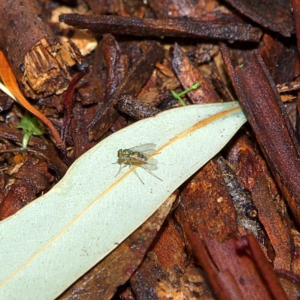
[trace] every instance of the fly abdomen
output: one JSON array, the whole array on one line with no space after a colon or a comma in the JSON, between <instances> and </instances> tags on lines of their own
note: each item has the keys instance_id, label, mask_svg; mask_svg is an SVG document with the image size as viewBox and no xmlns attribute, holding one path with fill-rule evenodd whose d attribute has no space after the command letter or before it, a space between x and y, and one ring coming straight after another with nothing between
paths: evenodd
<instances>
[{"instance_id":1,"label":"fly abdomen","mask_svg":"<svg viewBox=\"0 0 300 300\"><path fill-rule=\"evenodd\" d=\"M133 157L140 158L142 160L146 161L148 160L147 156L140 152L135 151L137 152L132 152L131 155Z\"/></svg>"}]
</instances>

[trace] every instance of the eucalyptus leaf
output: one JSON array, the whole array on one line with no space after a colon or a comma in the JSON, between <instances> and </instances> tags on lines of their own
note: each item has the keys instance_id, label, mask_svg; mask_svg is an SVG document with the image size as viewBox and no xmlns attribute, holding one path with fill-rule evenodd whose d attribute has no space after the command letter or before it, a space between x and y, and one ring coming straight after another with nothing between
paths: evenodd
<instances>
[{"instance_id":1,"label":"eucalyptus leaf","mask_svg":"<svg viewBox=\"0 0 300 300\"><path fill-rule=\"evenodd\" d=\"M188 106L169 110L151 118L140 121L108 137L79 158L70 168L64 178L50 191L24 208L14 215L0 223L0 299L53 299L111 251L155 212L171 193L210 159L218 153L244 123L246 119L237 102ZM139 166L136 170L144 183L143 185L130 166L123 168L116 178L119 165L114 163L117 159L117 150L154 142L157 150L150 155L158 161L158 169L153 171L157 178Z\"/></svg>"}]
</instances>

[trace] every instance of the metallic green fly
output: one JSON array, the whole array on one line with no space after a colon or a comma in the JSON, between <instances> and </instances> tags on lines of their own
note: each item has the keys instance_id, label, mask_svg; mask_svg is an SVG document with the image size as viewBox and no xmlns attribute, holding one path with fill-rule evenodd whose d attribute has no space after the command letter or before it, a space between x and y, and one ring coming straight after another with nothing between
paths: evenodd
<instances>
[{"instance_id":1,"label":"metallic green fly","mask_svg":"<svg viewBox=\"0 0 300 300\"><path fill-rule=\"evenodd\" d=\"M136 170L137 167L141 167L153 176L162 181L162 179L155 175L152 171L158 169L157 164L157 160L156 160L148 155L152 153L156 150L155 149L156 145L152 143L143 144L138 146L127 149L122 149L118 150L118 159L116 163L120 164L119 172L115 175L117 176L124 167L128 166L133 169L133 171L137 176L144 185L144 183L138 174Z\"/></svg>"}]
</instances>

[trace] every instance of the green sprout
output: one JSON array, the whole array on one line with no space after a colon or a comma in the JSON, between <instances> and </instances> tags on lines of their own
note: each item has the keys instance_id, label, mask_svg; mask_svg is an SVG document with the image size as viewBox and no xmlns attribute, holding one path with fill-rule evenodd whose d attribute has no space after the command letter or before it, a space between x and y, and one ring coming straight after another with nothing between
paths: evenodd
<instances>
[{"instance_id":1,"label":"green sprout","mask_svg":"<svg viewBox=\"0 0 300 300\"><path fill-rule=\"evenodd\" d=\"M22 119L20 123L20 124L16 127L23 130L23 133L22 146L25 150L32 135L39 136L43 134L43 129L37 118L26 113Z\"/></svg>"},{"instance_id":2,"label":"green sprout","mask_svg":"<svg viewBox=\"0 0 300 300\"><path fill-rule=\"evenodd\" d=\"M174 98L178 100L179 104L182 106L186 106L186 104L182 98L180 97L183 96L192 91L196 89L200 86L201 82L197 82L195 83L189 88L179 93L177 93L173 90L171 90L171 93Z\"/></svg>"}]
</instances>

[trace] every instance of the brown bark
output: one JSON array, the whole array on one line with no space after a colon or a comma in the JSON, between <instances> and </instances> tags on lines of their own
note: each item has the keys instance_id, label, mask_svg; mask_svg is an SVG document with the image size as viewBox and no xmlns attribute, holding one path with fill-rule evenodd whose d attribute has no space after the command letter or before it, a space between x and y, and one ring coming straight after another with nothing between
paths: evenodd
<instances>
[{"instance_id":1,"label":"brown bark","mask_svg":"<svg viewBox=\"0 0 300 300\"><path fill-rule=\"evenodd\" d=\"M272 79L268 73L262 60L256 52L252 52L247 56L247 60L242 68L238 67L234 68L229 56L229 51L224 44L221 48L225 63L237 94L243 106L249 122L256 136L257 140L266 159L269 167L290 208L297 223L300 224L300 178L298 175L300 171L299 154L299 146L296 138L277 92L276 87Z\"/></svg>"},{"instance_id":2,"label":"brown bark","mask_svg":"<svg viewBox=\"0 0 300 300\"><path fill-rule=\"evenodd\" d=\"M114 92L110 97L106 104L99 110L92 121L89 125L89 135L91 140L100 138L112 125L118 116L118 112L115 110L114 106L117 102L120 96L124 94L128 94L136 97L147 80L150 76L154 68L156 63L162 60L163 56L163 49L155 42L149 42L143 46L148 48L146 50L143 54L132 67L126 76Z\"/></svg>"},{"instance_id":3,"label":"brown bark","mask_svg":"<svg viewBox=\"0 0 300 300\"><path fill-rule=\"evenodd\" d=\"M251 129L247 124L237 138L232 139L225 152L227 160L213 158L180 188L178 203L160 230L161 222L153 222L153 217L129 238L115 251L88 272L63 294L59 299L83 299L111 298L117 289L119 297L125 298L121 285L125 284L127 299L215 299L215 292L221 299L286 299L271 268L279 269L292 286L300 272L300 235L288 214L283 197L284 195L295 212L292 200L287 193L280 195L257 146ZM224 76L218 40L237 41L260 40L262 30L249 23L248 17L268 29L260 43L236 42L232 45L246 61L251 60L254 48L260 52L276 84L292 81L296 42L292 39L275 37L273 30L287 36L294 31L287 0L275 0L268 10L262 9L271 0L230 0L226 1L204 0L193 4L187 0L154 0L146 6L140 1L86 0L94 15L74 18L74 14L61 17L77 26L88 26L103 38L95 52L86 57L92 72L82 79L66 114L71 120L66 152L71 159L78 157L104 137L138 119L151 116L161 110L179 106L169 91L188 89L196 82L201 82L200 87L186 94L184 100L190 104L219 102L234 99L228 94L230 83L227 77L222 83L217 73ZM64 174L67 168L59 158L51 141L46 144L41 137L34 137L30 140L25 163L20 167L19 159L25 161L16 145L20 144L23 135L15 128L22 114L17 105L5 105L0 100L0 108L10 109L0 121L0 219L9 216L45 191ZM6 30L0 44L7 53L21 82L24 75L21 69L36 67L36 75L46 82L40 86L42 96L55 89L53 77L59 66L62 75L57 82L70 82L66 69L51 55L60 51L58 47L64 47L43 20L41 9L35 1L4 0L5 15L0 11ZM253 61L243 66L242 59L237 61L233 85L239 85L238 97L242 99L250 93L249 99L259 100L256 107L267 102L269 83L261 73L253 67ZM280 187L284 184L292 190L299 180L293 167L286 173L292 160L290 155L280 165L277 160L274 167L269 162L285 151L271 152L266 148L264 152ZM39 99L40 110L60 129L61 125L63 95ZM274 122L274 136L265 131L257 131L258 144L277 144L278 128ZM272 109L265 114L256 110L258 120L264 126L273 117L278 120L278 109L270 105ZM141 42L142 38L134 39L134 35L164 37L159 45L154 42ZM249 235L240 240L238 236L248 230L257 238L260 246ZM298 87L295 83L277 86L282 89ZM284 132L288 147L297 149ZM202 269L196 265L191 252L199 259ZM62 1L42 1L42 3L59 5ZM154 102L144 100L152 94L156 94ZM217 41L213 44L203 43L203 38ZM8 3L14 3L14 12L9 11ZM211 65L219 68L212 77ZM28 83L28 69L24 84L31 89ZM232 3L241 14L225 3ZM116 37L102 34L106 32L115 33ZM20 3L24 4L20 21ZM168 168L167 164L159 162L161 168ZM124 18L129 15L145 18ZM135 12L129 9L136 3ZM254 89L258 96L251 97ZM155 63L165 57L161 64ZM280 123L281 127L285 129L286 124ZM176 20L171 17L185 17Z\"/></svg>"},{"instance_id":4,"label":"brown bark","mask_svg":"<svg viewBox=\"0 0 300 300\"><path fill-rule=\"evenodd\" d=\"M66 14L60 16L60 21L64 22L77 28L88 29L95 33L101 34L106 33L126 35L145 36L155 36L159 37L164 36L181 37L200 38L213 39L232 40L251 41L255 42L259 41L261 34L260 29L241 23L229 23L228 20L211 21L195 19L153 19L131 18L112 16L87 16L75 14Z\"/></svg>"},{"instance_id":5,"label":"brown bark","mask_svg":"<svg viewBox=\"0 0 300 300\"><path fill-rule=\"evenodd\" d=\"M225 0L229 3L239 11L257 23L265 27L281 34L287 37L290 37L294 30L294 25L292 21L291 14L290 3L289 1L275 0L270 1L266 0L263 1L259 0Z\"/></svg>"},{"instance_id":6,"label":"brown bark","mask_svg":"<svg viewBox=\"0 0 300 300\"><path fill-rule=\"evenodd\" d=\"M0 45L7 57L11 65L19 83L22 87L26 96L33 98L37 98L53 94L61 94L67 87L70 80L70 76L67 68L81 61L81 54L74 44L70 42L63 43L55 36L45 18L40 4L34 0L2 0L0 8L0 32L1 34Z\"/></svg>"}]
</instances>

